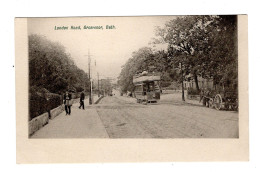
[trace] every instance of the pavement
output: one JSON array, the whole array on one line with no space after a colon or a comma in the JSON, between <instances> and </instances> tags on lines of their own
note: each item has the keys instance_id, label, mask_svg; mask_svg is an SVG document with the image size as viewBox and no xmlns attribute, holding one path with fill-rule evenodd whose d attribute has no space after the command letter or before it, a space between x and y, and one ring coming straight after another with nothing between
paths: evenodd
<instances>
[{"instance_id":1,"label":"pavement","mask_svg":"<svg viewBox=\"0 0 260 172\"><path fill-rule=\"evenodd\" d=\"M49 124L48 124L39 130L34 133L31 137L32 138L93 138L107 138L108 136L104 127L101 122L97 113L95 109L90 108L89 101L88 99L85 99L84 104L85 102L85 110L77 108L79 107L79 103L76 103L72 105L71 110L71 115L65 115L65 111L62 112L62 113L52 120L49 120ZM93 102L94 102L98 100L98 96L93 96Z\"/></svg>"},{"instance_id":2,"label":"pavement","mask_svg":"<svg viewBox=\"0 0 260 172\"><path fill-rule=\"evenodd\" d=\"M72 116L65 116L64 112L53 120L50 120L50 123L35 133L31 138L239 138L238 127L238 113L231 111L217 111L217 110L204 107L200 104L196 104L196 102L185 102L181 101L181 94L175 93L177 94L162 94L160 102L146 105L136 103L136 99L131 97L121 96L117 95L104 97L98 104L87 105L85 110L78 109L79 104L74 104L72 108Z\"/></svg>"}]
</instances>

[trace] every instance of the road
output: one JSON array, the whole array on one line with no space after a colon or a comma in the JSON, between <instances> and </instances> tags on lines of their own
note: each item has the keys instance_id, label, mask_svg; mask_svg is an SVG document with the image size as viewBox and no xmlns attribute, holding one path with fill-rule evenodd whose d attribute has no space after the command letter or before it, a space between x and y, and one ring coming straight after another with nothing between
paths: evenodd
<instances>
[{"instance_id":1,"label":"road","mask_svg":"<svg viewBox=\"0 0 260 172\"><path fill-rule=\"evenodd\" d=\"M65 114L61 114L47 125L34 134L32 138L115 138L238 138L238 113L229 111L219 111L203 107L199 105L178 101L181 99L174 99L172 102L167 99L162 99L159 103L144 105L136 103L133 98L118 96L108 96L110 97L105 97L96 105L88 106L85 111L78 109L76 104L72 109L72 116L65 116Z\"/></svg>"},{"instance_id":2,"label":"road","mask_svg":"<svg viewBox=\"0 0 260 172\"><path fill-rule=\"evenodd\" d=\"M99 116L110 138L196 138L200 137L205 138L221 138L238 137L238 113L234 112L220 111L182 102L169 103L165 101L157 104L142 105L134 102L130 102L120 98L121 97L105 97L96 108Z\"/></svg>"}]
</instances>

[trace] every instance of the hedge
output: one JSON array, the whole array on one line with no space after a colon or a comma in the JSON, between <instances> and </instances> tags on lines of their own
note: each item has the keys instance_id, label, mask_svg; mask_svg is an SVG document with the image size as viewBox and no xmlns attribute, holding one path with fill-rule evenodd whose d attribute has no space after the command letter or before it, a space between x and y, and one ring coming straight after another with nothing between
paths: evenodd
<instances>
[{"instance_id":1,"label":"hedge","mask_svg":"<svg viewBox=\"0 0 260 172\"><path fill-rule=\"evenodd\" d=\"M188 95L200 95L200 93L201 91L196 89L190 88L187 90Z\"/></svg>"},{"instance_id":2,"label":"hedge","mask_svg":"<svg viewBox=\"0 0 260 172\"><path fill-rule=\"evenodd\" d=\"M44 88L31 87L30 89L29 102L29 121L34 118L46 112L48 112L49 114L50 110L51 110L63 104L63 98L64 94L62 95L51 93L46 89ZM72 93L72 99L76 99L81 97L80 96L81 92L74 92L76 93ZM85 96L89 95L87 94L89 93L85 93Z\"/></svg>"},{"instance_id":3,"label":"hedge","mask_svg":"<svg viewBox=\"0 0 260 172\"><path fill-rule=\"evenodd\" d=\"M29 121L34 118L46 112L49 112L50 110L55 108L61 105L62 103L62 96L57 94L49 93L45 93L45 96L42 96L42 94L37 92L35 92L30 94L29 105Z\"/></svg>"}]
</instances>

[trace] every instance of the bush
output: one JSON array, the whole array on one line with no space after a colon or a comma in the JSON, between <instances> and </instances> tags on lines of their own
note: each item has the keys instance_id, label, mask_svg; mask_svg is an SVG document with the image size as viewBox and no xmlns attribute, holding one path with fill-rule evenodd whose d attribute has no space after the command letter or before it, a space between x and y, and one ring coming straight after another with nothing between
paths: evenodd
<instances>
[{"instance_id":1,"label":"bush","mask_svg":"<svg viewBox=\"0 0 260 172\"><path fill-rule=\"evenodd\" d=\"M59 106L63 103L62 100L63 102L62 96L57 94L50 93L46 95L48 96L47 104L47 109L48 111L55 108Z\"/></svg>"},{"instance_id":2,"label":"bush","mask_svg":"<svg viewBox=\"0 0 260 172\"><path fill-rule=\"evenodd\" d=\"M46 112L49 112L50 110L55 108L61 105L62 103L62 99L61 95L50 93L45 93L45 97L42 96L42 93L36 92L32 92L31 94L30 92L29 105L29 121L34 118Z\"/></svg>"},{"instance_id":3,"label":"bush","mask_svg":"<svg viewBox=\"0 0 260 172\"><path fill-rule=\"evenodd\" d=\"M72 99L75 99L80 98L81 92L76 92L78 93L72 93Z\"/></svg>"},{"instance_id":4,"label":"bush","mask_svg":"<svg viewBox=\"0 0 260 172\"><path fill-rule=\"evenodd\" d=\"M188 95L200 95L200 90L195 89L191 88L187 90Z\"/></svg>"},{"instance_id":5,"label":"bush","mask_svg":"<svg viewBox=\"0 0 260 172\"><path fill-rule=\"evenodd\" d=\"M34 118L44 113L45 112L47 112L47 107L44 105L48 104L46 103L46 99L36 94L32 94L30 95L29 104L29 121Z\"/></svg>"}]
</instances>

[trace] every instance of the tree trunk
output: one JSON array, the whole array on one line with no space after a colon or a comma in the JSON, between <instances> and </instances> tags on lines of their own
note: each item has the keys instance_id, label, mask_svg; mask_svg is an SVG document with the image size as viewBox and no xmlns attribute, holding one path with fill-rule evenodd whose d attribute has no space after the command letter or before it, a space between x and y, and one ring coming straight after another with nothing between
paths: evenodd
<instances>
[{"instance_id":1,"label":"tree trunk","mask_svg":"<svg viewBox=\"0 0 260 172\"><path fill-rule=\"evenodd\" d=\"M184 90L184 82L183 75L182 64L180 65L181 67L181 74L182 88L182 101L185 101Z\"/></svg>"},{"instance_id":2,"label":"tree trunk","mask_svg":"<svg viewBox=\"0 0 260 172\"><path fill-rule=\"evenodd\" d=\"M194 72L193 76L194 74L195 85L197 90L199 91L198 79L196 74Z\"/></svg>"}]
</instances>

